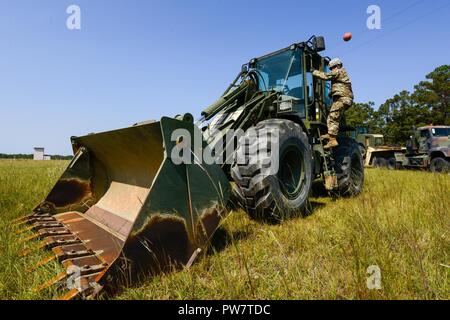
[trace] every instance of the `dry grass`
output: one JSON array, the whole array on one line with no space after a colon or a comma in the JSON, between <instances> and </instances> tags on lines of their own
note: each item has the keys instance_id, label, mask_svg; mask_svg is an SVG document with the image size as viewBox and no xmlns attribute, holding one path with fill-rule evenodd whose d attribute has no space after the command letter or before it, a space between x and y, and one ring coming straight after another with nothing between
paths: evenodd
<instances>
[{"instance_id":1,"label":"dry grass","mask_svg":"<svg viewBox=\"0 0 450 320\"><path fill-rule=\"evenodd\" d=\"M116 298L123 299L450 299L450 175L434 175L427 172L367 170L365 192L357 198L334 200L319 195L311 199L314 209L313 214L305 218L297 218L275 226L263 225L249 220L243 212L232 213L224 222L215 247L215 253L203 257L190 269L150 279L138 286L126 289ZM57 292L35 293L32 289L59 271L59 265L53 264L32 273L25 272L26 266L34 263L46 253L40 252L26 258L16 257L26 244L19 243L9 224L12 219L30 211L46 194L68 162L0 161L0 299L44 299L53 297ZM381 290L371 290L367 288L367 267L377 265L381 270Z\"/></svg>"}]
</instances>

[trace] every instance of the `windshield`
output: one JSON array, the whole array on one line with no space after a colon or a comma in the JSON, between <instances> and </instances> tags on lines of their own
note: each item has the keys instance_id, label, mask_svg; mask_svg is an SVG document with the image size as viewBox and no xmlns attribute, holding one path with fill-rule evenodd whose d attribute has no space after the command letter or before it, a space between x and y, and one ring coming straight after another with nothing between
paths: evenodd
<instances>
[{"instance_id":1,"label":"windshield","mask_svg":"<svg viewBox=\"0 0 450 320\"><path fill-rule=\"evenodd\" d=\"M273 90L283 93L281 94L292 96L299 99L304 99L303 94L303 76L301 72L302 68L301 65L301 52L298 50L289 50L276 55L261 59L257 61L255 69L258 71L259 77L259 89L262 91L268 91Z\"/></svg>"},{"instance_id":2,"label":"windshield","mask_svg":"<svg viewBox=\"0 0 450 320\"><path fill-rule=\"evenodd\" d=\"M384 138L378 137L379 138L375 138L375 146L382 146L384 143Z\"/></svg>"},{"instance_id":3,"label":"windshield","mask_svg":"<svg viewBox=\"0 0 450 320\"><path fill-rule=\"evenodd\" d=\"M450 128L432 128L432 133L434 137L446 137L450 136Z\"/></svg>"}]
</instances>

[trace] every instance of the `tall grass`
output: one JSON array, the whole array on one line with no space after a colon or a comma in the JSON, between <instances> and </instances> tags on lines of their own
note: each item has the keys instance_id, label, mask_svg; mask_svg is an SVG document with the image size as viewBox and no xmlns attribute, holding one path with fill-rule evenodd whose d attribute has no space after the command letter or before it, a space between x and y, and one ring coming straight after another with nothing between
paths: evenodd
<instances>
[{"instance_id":1,"label":"tall grass","mask_svg":"<svg viewBox=\"0 0 450 320\"><path fill-rule=\"evenodd\" d=\"M23 250L36 246L36 242L19 242L30 233L19 236L15 234L16 229L12 227L11 221L16 218L31 213L33 207L43 200L67 165L68 161L41 161L19 160L0 160L0 299L44 299L56 297L57 293L55 289L43 292L35 292L36 288L63 270L57 263L51 263L35 272L26 271L43 258L52 255L48 252L37 250L25 258L18 257Z\"/></svg>"},{"instance_id":2,"label":"tall grass","mask_svg":"<svg viewBox=\"0 0 450 320\"><path fill-rule=\"evenodd\" d=\"M358 198L333 200L319 196L312 198L314 210L312 215L288 221L276 226L262 225L249 220L243 212L231 214L224 223L224 229L229 235L229 244L215 254L207 256L189 270L157 277L138 287L127 289L118 299L347 299L450 299L450 176L422 172L367 170L365 191ZM368 270L369 266L378 266L381 271L381 290L371 290L367 288Z\"/></svg>"},{"instance_id":3,"label":"tall grass","mask_svg":"<svg viewBox=\"0 0 450 320\"><path fill-rule=\"evenodd\" d=\"M265 225L249 220L243 212L232 213L224 220L223 225L214 242L213 253L203 256L189 269L148 279L139 285L125 290L115 298L122 299L450 299L450 176L429 174L425 172L366 170L365 191L356 198L333 200L319 194L311 198L313 213L307 217L289 220L279 225ZM56 263L31 273L24 270L49 253L38 251L29 257L19 259L18 255L28 244L19 243L10 225L12 219L28 212L44 197L68 163L66 162L0 161L0 299L49 299L59 294L55 290L37 293L31 289L49 279L62 269ZM381 269L381 290L367 289L367 268L374 265Z\"/></svg>"}]
</instances>

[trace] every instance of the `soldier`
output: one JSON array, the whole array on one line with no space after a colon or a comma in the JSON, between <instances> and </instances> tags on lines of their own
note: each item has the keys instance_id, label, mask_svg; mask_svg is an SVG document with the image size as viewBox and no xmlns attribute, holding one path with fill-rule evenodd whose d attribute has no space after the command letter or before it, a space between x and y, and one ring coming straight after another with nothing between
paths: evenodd
<instances>
[{"instance_id":1,"label":"soldier","mask_svg":"<svg viewBox=\"0 0 450 320\"><path fill-rule=\"evenodd\" d=\"M345 110L351 107L353 103L353 95L351 82L346 70L343 67L341 60L337 58L330 61L329 66L331 72L326 73L316 70L313 71L313 76L325 80L331 80L332 85L331 88L331 95L333 99L333 104L330 110L327 121L328 133L320 138L327 139L329 140L327 144L324 148L328 150L338 146L338 143L336 139L339 131L339 127L340 119Z\"/></svg>"}]
</instances>

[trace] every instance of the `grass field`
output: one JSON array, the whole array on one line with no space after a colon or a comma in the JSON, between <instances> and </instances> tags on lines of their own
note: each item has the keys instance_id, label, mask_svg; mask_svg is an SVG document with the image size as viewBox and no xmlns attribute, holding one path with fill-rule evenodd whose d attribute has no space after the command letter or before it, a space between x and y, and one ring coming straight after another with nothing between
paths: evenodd
<instances>
[{"instance_id":1,"label":"grass field","mask_svg":"<svg viewBox=\"0 0 450 320\"><path fill-rule=\"evenodd\" d=\"M248 219L243 212L233 213L225 219L221 234L224 241L218 241L213 253L202 257L189 269L153 278L137 286L126 289L114 298L123 299L450 299L450 176L408 171L389 171L368 169L366 173L365 191L358 198L334 200L317 194L311 199L314 210L308 217L294 219L275 226L259 224ZM12 219L27 213L44 197L68 163L53 161L43 162L3 160L0 164L0 299L48 299L58 295L57 290L36 293L33 289L62 270L57 262L28 273L27 268L50 253L39 251L25 258L18 257L19 252L30 245L19 241L10 223ZM370 290L367 286L369 266L378 266L381 272L381 289Z\"/></svg>"}]
</instances>

